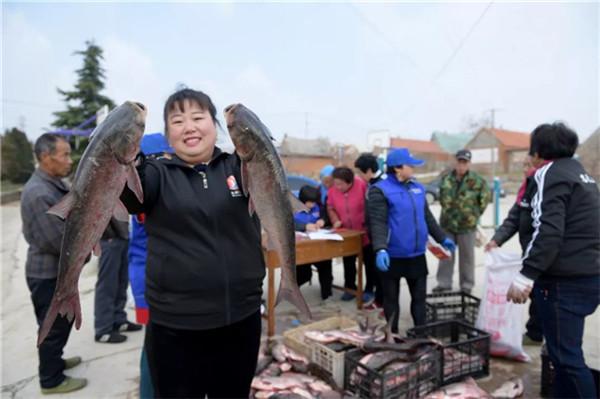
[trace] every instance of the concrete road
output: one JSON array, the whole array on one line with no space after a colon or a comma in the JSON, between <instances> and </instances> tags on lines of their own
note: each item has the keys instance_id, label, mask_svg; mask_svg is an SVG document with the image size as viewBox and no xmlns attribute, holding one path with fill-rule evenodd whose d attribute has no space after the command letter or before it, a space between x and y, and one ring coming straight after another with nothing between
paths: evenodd
<instances>
[{"instance_id":1,"label":"concrete road","mask_svg":"<svg viewBox=\"0 0 600 399\"><path fill-rule=\"evenodd\" d=\"M1 245L2 275L1 312L2 398L32 398L41 397L37 375L37 354L35 346L37 331L34 314L25 280L24 268L27 246L22 236L18 202L0 206L2 240ZM120 344L102 344L94 342L93 323L93 306L97 259L93 259L84 269L79 283L83 318L81 330L73 330L65 351L65 356L81 355L84 363L74 369L67 371L69 375L88 378L89 384L85 389L63 396L67 398L137 398L138 394L140 349L143 341L143 332L129 333L127 342ZM533 360L527 365L496 359L492 361L491 376L477 381L484 389L493 390L512 375L522 375L527 385L526 397L539 397L540 364L538 347L525 347ZM346 314L352 317L358 317L354 302L343 302L339 300L340 293L335 293L333 302L321 307L318 280L315 275L312 285L304 286L302 290L316 319L338 314ZM588 364L600 370L600 311L587 320L584 350ZM297 312L285 302L277 309L277 334L294 325ZM401 332L413 326L409 313L409 293L404 281L401 287ZM479 248L476 253L476 275L478 284L473 293L480 297L484 275L483 251ZM429 272L428 291L436 285L435 276L438 262L428 255ZM339 260L334 267L334 279L336 283L343 283L343 269ZM503 216L508 210L515 197L506 197L501 203ZM520 251L516 236L504 246L516 252ZM492 224L491 206L483 217L483 224ZM360 317L367 315L376 320L378 312L360 312ZM435 205L431 208L435 215L439 215L439 206ZM133 309L128 310L133 321Z\"/></svg>"}]
</instances>

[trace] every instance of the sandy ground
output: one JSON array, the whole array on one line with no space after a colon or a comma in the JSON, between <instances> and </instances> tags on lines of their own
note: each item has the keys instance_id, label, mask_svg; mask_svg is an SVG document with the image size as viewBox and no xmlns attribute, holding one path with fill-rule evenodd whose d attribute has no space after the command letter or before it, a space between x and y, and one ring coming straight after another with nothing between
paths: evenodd
<instances>
[{"instance_id":1,"label":"sandy ground","mask_svg":"<svg viewBox=\"0 0 600 399\"><path fill-rule=\"evenodd\" d=\"M18 202L0 207L2 232L1 253L2 266L1 318L2 398L32 398L41 397L37 376L37 354L35 346L37 331L34 314L25 280L24 268L27 246L22 236ZM138 398L140 348L143 340L143 332L128 333L129 339L123 344L100 344L93 341L93 303L98 260L94 259L84 269L79 283L83 317L83 325L79 331L73 330L65 351L65 356L81 355L84 363L74 369L67 371L69 375L88 378L89 384L85 389L63 396L70 398ZM525 347L526 351L532 356L532 363L523 364L499 359L492 359L490 376L477 380L481 386L490 391L498 387L512 375L522 376L526 386L526 398L539 398L540 370L539 347ZM315 275L312 285L301 287L316 319L342 314L363 318L368 312L357 312L354 302L343 302L339 300L340 293L335 292L333 302L321 307L318 280ZM584 351L588 365L600 370L600 310L587 319L584 343ZM285 302L277 310L277 333L281 334L295 323L297 312ZM413 324L409 314L409 295L404 281L401 288L401 309L400 328L402 333ZM483 251L479 248L476 253L476 277L478 282L473 293L480 298L484 274ZM438 262L428 256L429 272L428 291L436 285L435 276ZM341 262L336 262L334 268L334 281L339 284L343 283L343 270ZM502 216L506 214L515 197L507 197L501 201ZM516 236L503 247L520 252ZM491 205L483 219L483 225L492 223ZM435 205L431 208L435 215L439 215L439 206ZM134 320L133 309L129 308L130 318ZM378 314L371 312L369 317L376 319Z\"/></svg>"}]
</instances>

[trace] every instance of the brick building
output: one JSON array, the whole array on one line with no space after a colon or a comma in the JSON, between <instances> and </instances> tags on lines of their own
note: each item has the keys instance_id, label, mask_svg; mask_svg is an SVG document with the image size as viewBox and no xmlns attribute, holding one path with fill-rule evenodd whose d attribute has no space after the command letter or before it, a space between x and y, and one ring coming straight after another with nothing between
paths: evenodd
<instances>
[{"instance_id":1,"label":"brick building","mask_svg":"<svg viewBox=\"0 0 600 399\"><path fill-rule=\"evenodd\" d=\"M489 172L492 168L492 161L496 161L496 173L511 173L521 172L523 163L528 153L530 142L530 134L524 132L510 131L502 129L481 128L475 135L465 146L472 151L472 162L474 169L481 171Z\"/></svg>"},{"instance_id":2,"label":"brick building","mask_svg":"<svg viewBox=\"0 0 600 399\"><path fill-rule=\"evenodd\" d=\"M279 148L279 153L287 173L292 174L296 174L318 179L321 168L328 164L336 164L335 149L327 138L309 139L296 138L285 135Z\"/></svg>"}]
</instances>

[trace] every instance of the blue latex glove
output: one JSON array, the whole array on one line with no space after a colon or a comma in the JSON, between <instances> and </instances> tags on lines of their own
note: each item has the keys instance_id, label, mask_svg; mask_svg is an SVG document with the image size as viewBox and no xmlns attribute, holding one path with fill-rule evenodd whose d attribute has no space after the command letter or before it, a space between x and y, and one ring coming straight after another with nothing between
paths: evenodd
<instances>
[{"instance_id":1,"label":"blue latex glove","mask_svg":"<svg viewBox=\"0 0 600 399\"><path fill-rule=\"evenodd\" d=\"M390 262L390 260L388 252L384 249L377 251L376 258L376 266L380 271L384 272L388 271Z\"/></svg>"},{"instance_id":2,"label":"blue latex glove","mask_svg":"<svg viewBox=\"0 0 600 399\"><path fill-rule=\"evenodd\" d=\"M442 241L441 245L445 248L451 252L454 252L456 249L456 245L453 240L449 239L451 238L447 238Z\"/></svg>"}]
</instances>

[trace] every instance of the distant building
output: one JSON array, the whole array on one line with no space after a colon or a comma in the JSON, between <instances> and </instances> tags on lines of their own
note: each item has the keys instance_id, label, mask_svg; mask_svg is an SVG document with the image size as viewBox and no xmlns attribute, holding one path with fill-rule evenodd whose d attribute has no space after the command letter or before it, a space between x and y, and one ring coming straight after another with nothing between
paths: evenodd
<instances>
[{"instance_id":1,"label":"distant building","mask_svg":"<svg viewBox=\"0 0 600 399\"><path fill-rule=\"evenodd\" d=\"M426 164L422 167L418 167L420 171L431 171L443 169L447 166L449 161L453 157L449 153L443 150L436 142L420 140L400 138L396 137L390 139L390 148L408 148L412 155L417 158L425 160Z\"/></svg>"},{"instance_id":2,"label":"distant building","mask_svg":"<svg viewBox=\"0 0 600 399\"><path fill-rule=\"evenodd\" d=\"M287 173L292 174L296 174L318 179L321 168L328 164L336 164L336 155L334 149L329 140L325 138L309 139L296 138L285 135L279 148L279 153Z\"/></svg>"},{"instance_id":3,"label":"distant building","mask_svg":"<svg viewBox=\"0 0 600 399\"><path fill-rule=\"evenodd\" d=\"M475 135L465 146L472 151L472 163L475 169L482 171L492 171L492 161L496 161L496 173L509 173L522 171L523 162L527 156L530 144L530 134L524 132L510 131L502 129L481 128Z\"/></svg>"},{"instance_id":4,"label":"distant building","mask_svg":"<svg viewBox=\"0 0 600 399\"><path fill-rule=\"evenodd\" d=\"M600 184L600 128L599 128L579 146L577 153L581 162L589 174Z\"/></svg>"},{"instance_id":5,"label":"distant building","mask_svg":"<svg viewBox=\"0 0 600 399\"><path fill-rule=\"evenodd\" d=\"M441 149L451 154L455 154L459 150L465 148L465 146L473 137L475 133L454 133L438 132L434 132L431 137L431 141L436 142Z\"/></svg>"}]
</instances>

